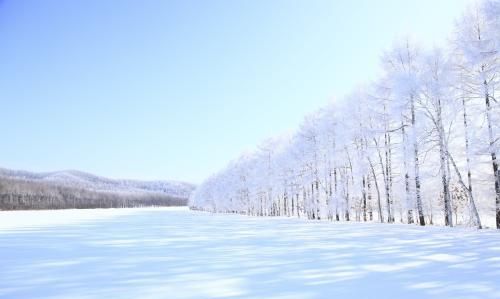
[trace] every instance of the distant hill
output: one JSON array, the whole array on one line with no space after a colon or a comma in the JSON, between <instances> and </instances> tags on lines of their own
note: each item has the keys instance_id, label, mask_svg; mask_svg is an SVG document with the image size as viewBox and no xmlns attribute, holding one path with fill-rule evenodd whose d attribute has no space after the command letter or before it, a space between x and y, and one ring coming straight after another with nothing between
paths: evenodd
<instances>
[{"instance_id":1,"label":"distant hill","mask_svg":"<svg viewBox=\"0 0 500 299\"><path fill-rule=\"evenodd\" d=\"M123 179L111 179L76 170L68 170L49 172L42 172L38 173L21 170L13 170L0 168L0 177L5 177L15 179L20 179L32 181L48 182L52 182L62 186L89 189L95 191L135 192L142 192L147 191L164 193L169 196L181 198L188 198L195 187L194 185L186 182L156 180L154 181L147 181Z\"/></svg>"},{"instance_id":2,"label":"distant hill","mask_svg":"<svg viewBox=\"0 0 500 299\"><path fill-rule=\"evenodd\" d=\"M79 171L72 170L38 173L26 171L0 168L0 209L5 210L28 209L54 209L77 208L106 208L152 206L172 206L187 205L187 201L195 186L189 183L173 181L147 181L120 179L110 179Z\"/></svg>"}]
</instances>

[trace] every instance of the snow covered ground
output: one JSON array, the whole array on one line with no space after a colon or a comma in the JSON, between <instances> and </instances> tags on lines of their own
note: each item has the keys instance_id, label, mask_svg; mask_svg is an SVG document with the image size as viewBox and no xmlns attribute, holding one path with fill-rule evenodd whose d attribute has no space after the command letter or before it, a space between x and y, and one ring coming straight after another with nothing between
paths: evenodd
<instances>
[{"instance_id":1,"label":"snow covered ground","mask_svg":"<svg viewBox=\"0 0 500 299\"><path fill-rule=\"evenodd\" d=\"M491 230L483 231L402 225L313 222L295 219L277 218L254 218L236 215L216 215L179 209L76 210L28 212L0 212L0 298L232 298L277 298L281 299L310 298L500 298L500 232Z\"/></svg>"}]
</instances>

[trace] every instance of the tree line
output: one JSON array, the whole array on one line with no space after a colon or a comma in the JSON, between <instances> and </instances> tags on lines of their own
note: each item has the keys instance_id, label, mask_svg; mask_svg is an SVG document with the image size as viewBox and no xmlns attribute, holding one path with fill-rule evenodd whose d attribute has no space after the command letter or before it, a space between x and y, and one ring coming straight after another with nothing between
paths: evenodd
<instances>
[{"instance_id":1,"label":"tree line","mask_svg":"<svg viewBox=\"0 0 500 299\"><path fill-rule=\"evenodd\" d=\"M412 223L417 224L467 225L482 228L485 222L500 229L500 172L497 154L500 142L500 104L496 97L500 75L500 0L484 0L471 5L456 23L454 34L445 48L424 49L409 38L399 40L381 56L382 75L374 81L360 86L344 97L306 117L299 130L290 136L282 136L266 140L254 152L243 155L203 182L190 197L190 205L193 209L263 216L290 216L337 221L368 221Z\"/></svg>"},{"instance_id":2,"label":"tree line","mask_svg":"<svg viewBox=\"0 0 500 299\"><path fill-rule=\"evenodd\" d=\"M185 206L187 203L187 198L177 198L158 192L140 192L100 191L76 187L64 186L55 183L18 179L0 177L0 210L31 210L54 209L76 209L109 208L144 207L155 206Z\"/></svg>"}]
</instances>

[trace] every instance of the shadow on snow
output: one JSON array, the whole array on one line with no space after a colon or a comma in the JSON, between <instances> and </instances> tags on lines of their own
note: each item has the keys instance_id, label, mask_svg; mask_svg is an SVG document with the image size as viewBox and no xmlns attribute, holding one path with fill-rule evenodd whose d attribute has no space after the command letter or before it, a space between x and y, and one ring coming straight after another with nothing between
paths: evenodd
<instances>
[{"instance_id":1,"label":"shadow on snow","mask_svg":"<svg viewBox=\"0 0 500 299\"><path fill-rule=\"evenodd\" d=\"M294 219L274 218L255 218L236 215L213 215L197 211L140 211L134 214L95 222L52 228L14 230L0 235L0 298L222 298L227 297L250 298L363 298L500 298L500 234L496 231L481 231L432 227L422 228L405 225L311 222Z\"/></svg>"}]
</instances>

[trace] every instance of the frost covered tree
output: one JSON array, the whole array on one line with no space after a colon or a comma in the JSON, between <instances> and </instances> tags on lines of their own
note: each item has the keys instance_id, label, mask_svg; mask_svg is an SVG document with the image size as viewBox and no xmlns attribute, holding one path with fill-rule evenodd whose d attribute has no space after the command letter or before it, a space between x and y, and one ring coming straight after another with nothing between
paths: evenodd
<instances>
[{"instance_id":1,"label":"frost covered tree","mask_svg":"<svg viewBox=\"0 0 500 299\"><path fill-rule=\"evenodd\" d=\"M479 100L483 99L485 107L484 112L487 125L487 150L491 157L494 181L495 195L496 227L500 230L500 173L497 156L498 142L496 135L497 129L494 124L498 122L498 102L494 96L499 74L499 59L500 35L499 31L500 5L498 1L487 0L479 2L473 6L465 13L457 24L457 35L456 39L457 49L461 57L461 67L463 72L467 77L467 85L463 87L467 93L473 98Z\"/></svg>"},{"instance_id":2,"label":"frost covered tree","mask_svg":"<svg viewBox=\"0 0 500 299\"><path fill-rule=\"evenodd\" d=\"M386 71L387 80L393 97L394 106L408 111L399 113L404 114L408 114L409 122L408 128L409 136L408 140L413 152L413 157L415 193L415 200L418 214L418 218L420 225L425 225L421 193L420 162L418 137L417 136L417 111L416 102L418 94L418 90L417 77L419 72L418 65L419 53L420 49L411 40L407 39L394 45L394 47L383 56L384 67ZM406 125L403 123L402 129Z\"/></svg>"},{"instance_id":3,"label":"frost covered tree","mask_svg":"<svg viewBox=\"0 0 500 299\"><path fill-rule=\"evenodd\" d=\"M458 24L453 43L444 49L426 50L409 39L398 40L382 55L381 76L372 83L360 85L351 93L334 101L316 112L307 116L297 131L290 136L271 139L260 145L254 152L243 155L203 182L193 194L189 203L193 208L216 212L228 212L264 216L306 217L312 220L401 222L411 224L471 225L480 228L491 211L491 194L495 195L495 209L496 225L500 227L499 176L497 155L499 140L500 107L495 96L498 83L498 58L497 47L500 43L500 1L486 0L480 2L474 10L469 10ZM485 152L493 169L493 176L483 176ZM487 180L487 184L476 184L473 190L473 180ZM443 213L435 213L434 208L443 208Z\"/></svg>"}]
</instances>

